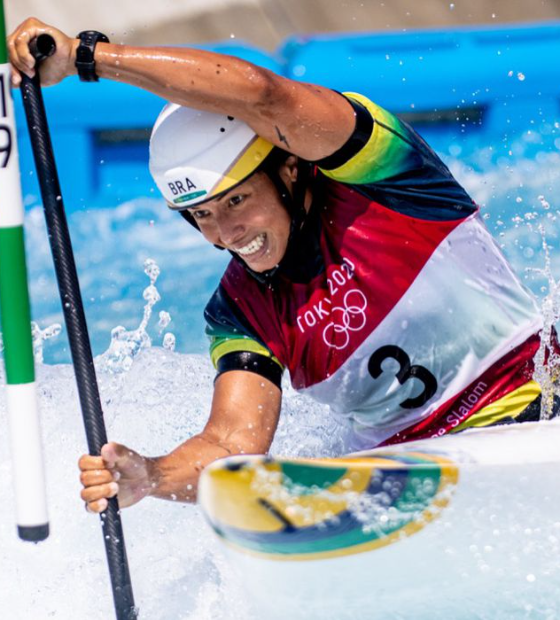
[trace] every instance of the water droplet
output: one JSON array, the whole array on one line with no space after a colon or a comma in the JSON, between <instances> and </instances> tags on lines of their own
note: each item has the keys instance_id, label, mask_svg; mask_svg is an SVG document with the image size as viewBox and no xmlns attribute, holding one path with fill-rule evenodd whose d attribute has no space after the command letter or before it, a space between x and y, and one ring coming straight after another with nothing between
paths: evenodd
<instances>
[{"instance_id":1,"label":"water droplet","mask_svg":"<svg viewBox=\"0 0 560 620\"><path fill-rule=\"evenodd\" d=\"M162 344L163 348L169 351L173 351L175 350L176 342L176 338L174 334L169 332L164 335L164 336Z\"/></svg>"}]
</instances>

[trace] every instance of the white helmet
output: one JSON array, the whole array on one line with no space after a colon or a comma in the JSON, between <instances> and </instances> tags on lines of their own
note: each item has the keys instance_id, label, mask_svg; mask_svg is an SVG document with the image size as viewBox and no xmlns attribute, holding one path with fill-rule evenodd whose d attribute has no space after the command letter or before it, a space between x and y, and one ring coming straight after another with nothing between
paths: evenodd
<instances>
[{"instance_id":1,"label":"white helmet","mask_svg":"<svg viewBox=\"0 0 560 620\"><path fill-rule=\"evenodd\" d=\"M232 117L193 109L170 103L164 107L155 123L150 139L150 171L156 183L166 200L170 208L178 210L188 209L215 197L239 184L257 170L274 148L272 144L257 135L247 124Z\"/></svg>"}]
</instances>

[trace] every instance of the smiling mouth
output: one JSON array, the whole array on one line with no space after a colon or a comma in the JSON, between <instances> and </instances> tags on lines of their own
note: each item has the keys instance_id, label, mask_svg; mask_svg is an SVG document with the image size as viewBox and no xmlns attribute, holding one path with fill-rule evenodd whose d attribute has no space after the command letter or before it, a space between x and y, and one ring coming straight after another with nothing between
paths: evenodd
<instances>
[{"instance_id":1,"label":"smiling mouth","mask_svg":"<svg viewBox=\"0 0 560 620\"><path fill-rule=\"evenodd\" d=\"M235 248L234 251L238 254L243 257L248 257L254 254L260 250L263 246L265 242L266 238L266 233L261 233L245 246L239 248Z\"/></svg>"}]
</instances>

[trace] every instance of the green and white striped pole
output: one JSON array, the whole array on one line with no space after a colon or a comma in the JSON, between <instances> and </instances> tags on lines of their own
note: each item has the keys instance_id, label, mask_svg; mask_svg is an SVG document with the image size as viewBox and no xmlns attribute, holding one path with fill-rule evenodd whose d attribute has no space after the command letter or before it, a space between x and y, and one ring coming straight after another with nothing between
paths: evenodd
<instances>
[{"instance_id":1,"label":"green and white striped pole","mask_svg":"<svg viewBox=\"0 0 560 620\"><path fill-rule=\"evenodd\" d=\"M25 256L23 223L24 213L22 199L14 113L7 50L3 2L0 0L0 312L3 335L5 365L6 369L6 398L15 490L18 533L21 539L36 542L47 538L49 529L47 512L42 447L37 402L31 329L30 309Z\"/></svg>"}]
</instances>

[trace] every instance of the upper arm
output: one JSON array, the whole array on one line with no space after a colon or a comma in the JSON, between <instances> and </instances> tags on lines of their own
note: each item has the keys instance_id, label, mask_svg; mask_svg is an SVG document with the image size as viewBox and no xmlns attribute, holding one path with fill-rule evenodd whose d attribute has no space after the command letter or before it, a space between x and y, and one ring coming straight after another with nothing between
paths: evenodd
<instances>
[{"instance_id":1,"label":"upper arm","mask_svg":"<svg viewBox=\"0 0 560 620\"><path fill-rule=\"evenodd\" d=\"M365 185L375 183L398 175L410 170L421 168L426 155L437 159L437 155L406 125L400 121L397 117L365 97L355 93L344 93L354 107L357 119L357 129L361 124L362 128L359 136L353 135L353 145L349 142L340 150L330 157L316 163L323 173L328 177L344 183Z\"/></svg>"},{"instance_id":2,"label":"upper arm","mask_svg":"<svg viewBox=\"0 0 560 620\"><path fill-rule=\"evenodd\" d=\"M224 447L233 454L248 453L266 454L271 444L277 427L281 405L281 390L270 381L256 374L242 371L230 371L219 376L216 380L210 418L202 434L210 440Z\"/></svg>"},{"instance_id":3,"label":"upper arm","mask_svg":"<svg viewBox=\"0 0 560 620\"><path fill-rule=\"evenodd\" d=\"M210 340L210 354L212 362L218 372L218 376L234 371L241 371L255 374L271 382L280 389L282 375L284 368L279 360L258 336L256 332L230 297L221 283L209 301L204 312L207 325L206 332Z\"/></svg>"},{"instance_id":4,"label":"upper arm","mask_svg":"<svg viewBox=\"0 0 560 620\"><path fill-rule=\"evenodd\" d=\"M262 94L259 104L246 109L243 118L256 133L282 149L310 161L319 160L334 153L344 145L354 131L356 119L354 111L348 100L337 92L321 86L294 81L277 75L262 68L259 73L262 84L261 90Z\"/></svg>"},{"instance_id":5,"label":"upper arm","mask_svg":"<svg viewBox=\"0 0 560 620\"><path fill-rule=\"evenodd\" d=\"M392 176L408 168L418 167L422 148L429 148L406 126L395 116L374 103L366 97L355 93L342 94L324 87L293 81L267 71L263 82L272 82L267 86L261 86L264 93L262 103L247 110L246 122L261 136L281 148L316 164L327 176L346 183L367 184Z\"/></svg>"},{"instance_id":6,"label":"upper arm","mask_svg":"<svg viewBox=\"0 0 560 620\"><path fill-rule=\"evenodd\" d=\"M267 451L272 441L277 426L281 402L281 381L283 366L267 347L260 341L243 316L236 307L221 283L204 310L211 344L210 351L212 361L218 372L216 379L210 419L203 433L207 439L222 446L232 453L263 453Z\"/></svg>"}]
</instances>

